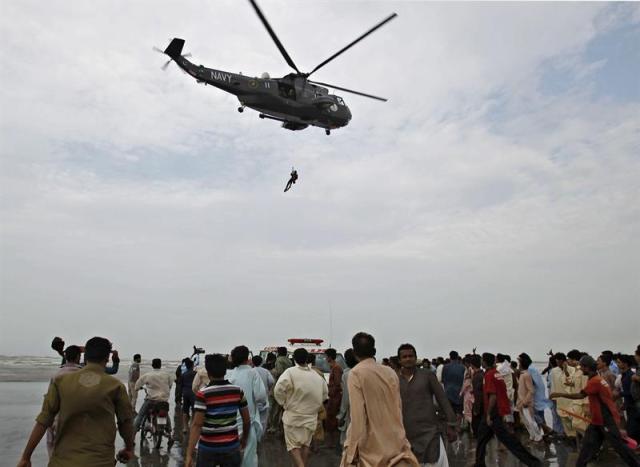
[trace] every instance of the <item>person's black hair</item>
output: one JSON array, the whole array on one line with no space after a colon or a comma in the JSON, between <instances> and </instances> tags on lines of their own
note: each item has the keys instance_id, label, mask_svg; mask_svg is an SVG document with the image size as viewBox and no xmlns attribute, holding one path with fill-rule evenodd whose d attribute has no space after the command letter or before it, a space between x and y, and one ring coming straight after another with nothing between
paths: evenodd
<instances>
[{"instance_id":1,"label":"person's black hair","mask_svg":"<svg viewBox=\"0 0 640 467\"><path fill-rule=\"evenodd\" d=\"M79 362L80 357L81 353L81 349L80 347L75 345L71 345L66 348L64 352L64 356L66 361L69 362Z\"/></svg>"},{"instance_id":2,"label":"person's black hair","mask_svg":"<svg viewBox=\"0 0 640 467\"><path fill-rule=\"evenodd\" d=\"M324 353L328 358L330 358L335 361L337 357L337 353L335 349L333 348L328 348L330 349L326 349Z\"/></svg>"},{"instance_id":3,"label":"person's black hair","mask_svg":"<svg viewBox=\"0 0 640 467\"><path fill-rule=\"evenodd\" d=\"M276 360L276 356L273 352L269 352L266 357L266 361L267 363L272 362Z\"/></svg>"},{"instance_id":4,"label":"person's black hair","mask_svg":"<svg viewBox=\"0 0 640 467\"><path fill-rule=\"evenodd\" d=\"M93 337L86 342L85 347L85 358L87 362L94 363L102 363L108 360L110 353L112 349L112 345L109 340L101 337Z\"/></svg>"},{"instance_id":5,"label":"person's black hair","mask_svg":"<svg viewBox=\"0 0 640 467\"><path fill-rule=\"evenodd\" d=\"M525 353L521 353L518 358L519 358L521 366L525 369L528 369L531 364L532 364L532 360L529 355Z\"/></svg>"},{"instance_id":6,"label":"person's black hair","mask_svg":"<svg viewBox=\"0 0 640 467\"><path fill-rule=\"evenodd\" d=\"M189 370L193 369L194 365L194 361L189 358L187 359L185 359L185 367Z\"/></svg>"},{"instance_id":7,"label":"person's black hair","mask_svg":"<svg viewBox=\"0 0 640 467\"><path fill-rule=\"evenodd\" d=\"M603 355L607 356L610 360L610 362L613 358L614 354L611 350L603 350L601 353L601 355Z\"/></svg>"},{"instance_id":8,"label":"person's black hair","mask_svg":"<svg viewBox=\"0 0 640 467\"><path fill-rule=\"evenodd\" d=\"M277 351L278 356L287 356L287 348L285 347L279 347L278 346Z\"/></svg>"},{"instance_id":9,"label":"person's black hair","mask_svg":"<svg viewBox=\"0 0 640 467\"><path fill-rule=\"evenodd\" d=\"M308 351L304 348L297 348L293 353L293 358L295 362L299 365L303 366L307 364Z\"/></svg>"},{"instance_id":10,"label":"person's black hair","mask_svg":"<svg viewBox=\"0 0 640 467\"><path fill-rule=\"evenodd\" d=\"M599 358L608 366L610 365L612 361L613 353L611 352L604 351L600 356Z\"/></svg>"},{"instance_id":11,"label":"person's black hair","mask_svg":"<svg viewBox=\"0 0 640 467\"><path fill-rule=\"evenodd\" d=\"M225 376L227 368L227 358L221 354L207 354L205 357L205 367L209 376L215 378L221 378Z\"/></svg>"},{"instance_id":12,"label":"person's black hair","mask_svg":"<svg viewBox=\"0 0 640 467\"><path fill-rule=\"evenodd\" d=\"M360 358L373 358L376 352L375 345L375 340L373 336L367 333L363 332L358 332L352 339L352 347L356 356Z\"/></svg>"},{"instance_id":13,"label":"person's black hair","mask_svg":"<svg viewBox=\"0 0 640 467\"><path fill-rule=\"evenodd\" d=\"M435 366L439 366L439 365L444 363L444 358L442 357L437 357L436 362L437 365Z\"/></svg>"},{"instance_id":14,"label":"person's black hair","mask_svg":"<svg viewBox=\"0 0 640 467\"><path fill-rule=\"evenodd\" d=\"M453 350L451 352L450 350L449 356L450 360L457 360L459 359L459 355L457 351Z\"/></svg>"},{"instance_id":15,"label":"person's black hair","mask_svg":"<svg viewBox=\"0 0 640 467\"><path fill-rule=\"evenodd\" d=\"M314 366L315 366L316 362L316 354L312 353L308 353L307 360L307 364Z\"/></svg>"},{"instance_id":16,"label":"person's black hair","mask_svg":"<svg viewBox=\"0 0 640 467\"><path fill-rule=\"evenodd\" d=\"M558 360L565 361L567 360L567 356L563 353L561 352L557 352L554 356L557 364Z\"/></svg>"},{"instance_id":17,"label":"person's black hair","mask_svg":"<svg viewBox=\"0 0 640 467\"><path fill-rule=\"evenodd\" d=\"M141 360L141 355L139 354L134 354L133 359L134 361Z\"/></svg>"},{"instance_id":18,"label":"person's black hair","mask_svg":"<svg viewBox=\"0 0 640 467\"><path fill-rule=\"evenodd\" d=\"M624 363L630 368L631 368L635 367L636 363L635 358L631 355L625 355L623 354L618 357L619 360Z\"/></svg>"},{"instance_id":19,"label":"person's black hair","mask_svg":"<svg viewBox=\"0 0 640 467\"><path fill-rule=\"evenodd\" d=\"M505 356L504 356L506 361L511 362L512 360L511 361L511 356L509 354L505 354Z\"/></svg>"},{"instance_id":20,"label":"person's black hair","mask_svg":"<svg viewBox=\"0 0 640 467\"><path fill-rule=\"evenodd\" d=\"M476 368L481 368L481 356L477 354L474 354L469 357L470 364Z\"/></svg>"},{"instance_id":21,"label":"person's black hair","mask_svg":"<svg viewBox=\"0 0 640 467\"><path fill-rule=\"evenodd\" d=\"M232 349L231 354L231 360L236 367L241 365L245 363L249 358L249 348L243 345L239 345Z\"/></svg>"},{"instance_id":22,"label":"person's black hair","mask_svg":"<svg viewBox=\"0 0 640 467\"><path fill-rule=\"evenodd\" d=\"M515 361L514 361L510 362L510 364L511 368L516 369L518 367L518 363Z\"/></svg>"},{"instance_id":23,"label":"person's black hair","mask_svg":"<svg viewBox=\"0 0 640 467\"><path fill-rule=\"evenodd\" d=\"M591 371L597 371L597 362L589 355L585 353L580 357L579 364L587 368Z\"/></svg>"},{"instance_id":24,"label":"person's black hair","mask_svg":"<svg viewBox=\"0 0 640 467\"><path fill-rule=\"evenodd\" d=\"M490 353L483 353L482 356L482 361L483 361L490 367L494 366L496 361L496 356Z\"/></svg>"},{"instance_id":25,"label":"person's black hair","mask_svg":"<svg viewBox=\"0 0 640 467\"><path fill-rule=\"evenodd\" d=\"M252 357L252 362L254 366L255 367L259 367L262 365L263 361L262 357L260 355L256 355Z\"/></svg>"},{"instance_id":26,"label":"person's black hair","mask_svg":"<svg viewBox=\"0 0 640 467\"><path fill-rule=\"evenodd\" d=\"M548 360L548 365L550 368L554 368L557 367L557 362L555 356L550 356Z\"/></svg>"},{"instance_id":27,"label":"person's black hair","mask_svg":"<svg viewBox=\"0 0 640 467\"><path fill-rule=\"evenodd\" d=\"M352 348L348 348L344 353L344 356L345 362L349 368L351 368L355 367L358 362L357 361L354 352Z\"/></svg>"},{"instance_id":28,"label":"person's black hair","mask_svg":"<svg viewBox=\"0 0 640 467\"><path fill-rule=\"evenodd\" d=\"M583 354L583 353L576 349L570 350L567 354L568 359L579 361Z\"/></svg>"},{"instance_id":29,"label":"person's black hair","mask_svg":"<svg viewBox=\"0 0 640 467\"><path fill-rule=\"evenodd\" d=\"M404 343L399 346L397 350L397 357L400 358L400 354L402 350L409 350L413 351L414 356L417 358L417 353L415 348L412 344L408 343Z\"/></svg>"},{"instance_id":30,"label":"person's black hair","mask_svg":"<svg viewBox=\"0 0 640 467\"><path fill-rule=\"evenodd\" d=\"M156 369L160 369L161 367L161 359L157 358L154 358L152 361L152 368Z\"/></svg>"},{"instance_id":31,"label":"person's black hair","mask_svg":"<svg viewBox=\"0 0 640 467\"><path fill-rule=\"evenodd\" d=\"M495 361L498 363L502 363L506 360L506 356L505 355L501 353L497 353L495 356Z\"/></svg>"}]
</instances>

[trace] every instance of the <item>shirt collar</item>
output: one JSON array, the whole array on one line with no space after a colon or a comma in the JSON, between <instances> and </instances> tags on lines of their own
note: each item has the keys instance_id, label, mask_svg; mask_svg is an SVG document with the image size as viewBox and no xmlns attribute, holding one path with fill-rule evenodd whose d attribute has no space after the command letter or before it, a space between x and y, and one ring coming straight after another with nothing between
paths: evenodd
<instances>
[{"instance_id":1,"label":"shirt collar","mask_svg":"<svg viewBox=\"0 0 640 467\"><path fill-rule=\"evenodd\" d=\"M217 386L228 385L232 384L227 380L226 379L222 380L212 380L210 381L209 386Z\"/></svg>"}]
</instances>

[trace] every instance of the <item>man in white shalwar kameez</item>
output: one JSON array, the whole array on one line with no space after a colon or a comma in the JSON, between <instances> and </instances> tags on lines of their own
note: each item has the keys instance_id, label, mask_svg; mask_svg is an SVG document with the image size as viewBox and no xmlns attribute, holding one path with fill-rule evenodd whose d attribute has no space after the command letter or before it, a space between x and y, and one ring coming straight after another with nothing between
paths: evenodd
<instances>
[{"instance_id":1,"label":"man in white shalwar kameez","mask_svg":"<svg viewBox=\"0 0 640 467\"><path fill-rule=\"evenodd\" d=\"M293 356L296 365L286 370L279 378L274 388L274 396L276 400L284 409L282 420L284 428L286 446L296 467L302 467L306 465L309 454L309 448L316 429L319 413L328 397L328 388L324 379L306 365L308 354L306 348L295 349Z\"/></svg>"}]
</instances>

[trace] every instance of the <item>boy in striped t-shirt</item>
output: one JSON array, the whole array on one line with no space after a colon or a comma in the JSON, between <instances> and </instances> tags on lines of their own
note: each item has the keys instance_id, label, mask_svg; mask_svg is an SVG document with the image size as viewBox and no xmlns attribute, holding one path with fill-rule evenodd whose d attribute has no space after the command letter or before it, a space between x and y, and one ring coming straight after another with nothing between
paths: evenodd
<instances>
[{"instance_id":1,"label":"boy in striped t-shirt","mask_svg":"<svg viewBox=\"0 0 640 467\"><path fill-rule=\"evenodd\" d=\"M198 451L196 467L208 467L212 466L231 467L240 467L242 460L242 451L245 447L250 429L250 418L246 399L242 390L237 386L231 384L224 378L226 371L227 362L225 357L219 354L205 356L205 365L210 381L209 385L197 392L194 407L194 414L184 466L193 467L193 453L198 442ZM241 415L243 423L242 438L240 439L236 420L238 410Z\"/></svg>"}]
</instances>

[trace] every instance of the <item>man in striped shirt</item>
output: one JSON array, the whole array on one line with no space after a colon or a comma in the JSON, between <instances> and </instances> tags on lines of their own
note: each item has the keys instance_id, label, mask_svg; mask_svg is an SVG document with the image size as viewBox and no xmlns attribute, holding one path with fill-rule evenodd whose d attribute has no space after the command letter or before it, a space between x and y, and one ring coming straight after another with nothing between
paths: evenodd
<instances>
[{"instance_id":1,"label":"man in striped shirt","mask_svg":"<svg viewBox=\"0 0 640 467\"><path fill-rule=\"evenodd\" d=\"M222 467L240 467L242 460L242 451L246 445L250 429L250 418L246 399L241 388L231 384L225 378L227 361L225 357L219 354L205 356L205 365L210 381L209 385L197 392L194 407L194 414L185 461L185 467L193 467L193 453L198 442L198 450L196 467L207 467L218 464ZM239 411L243 422L242 437L239 437L236 418Z\"/></svg>"}]
</instances>

